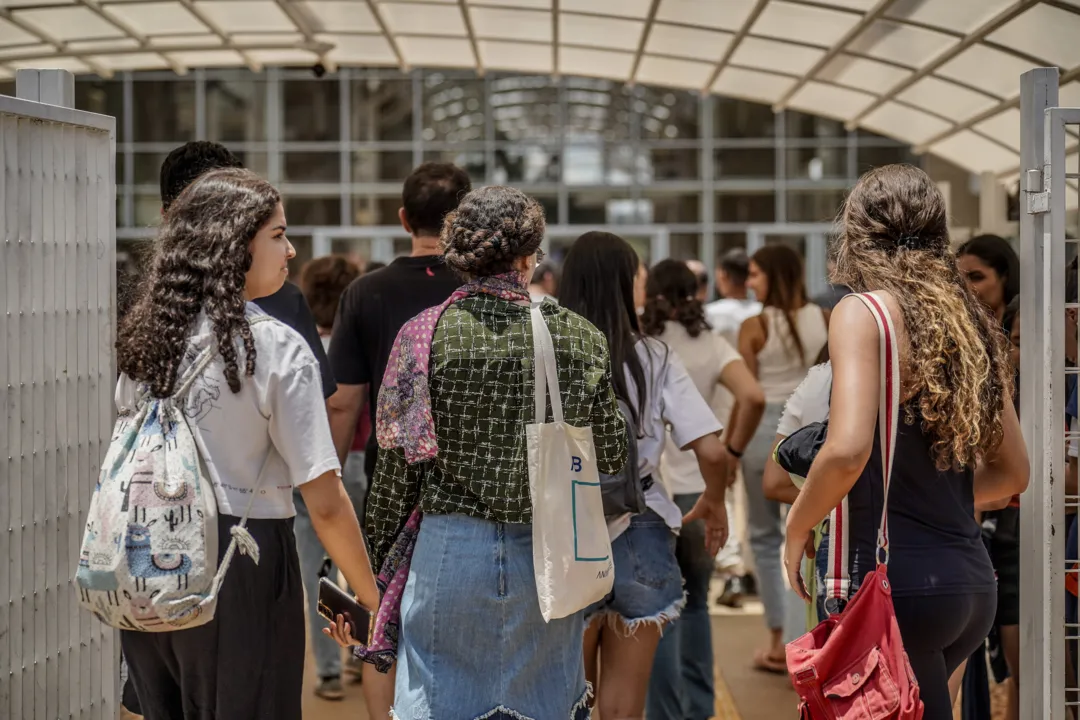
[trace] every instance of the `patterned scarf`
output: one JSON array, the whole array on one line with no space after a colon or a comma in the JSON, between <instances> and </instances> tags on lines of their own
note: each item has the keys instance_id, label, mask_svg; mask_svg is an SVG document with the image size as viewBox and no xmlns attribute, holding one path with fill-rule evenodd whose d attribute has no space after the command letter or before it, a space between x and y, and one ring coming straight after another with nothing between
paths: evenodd
<instances>
[{"instance_id":1,"label":"patterned scarf","mask_svg":"<svg viewBox=\"0 0 1080 720\"><path fill-rule=\"evenodd\" d=\"M427 309L406 323L399 332L390 354L377 401L376 436L380 449L403 448L407 463L412 464L436 458L438 449L431 404L429 385L430 353L435 330L440 317L450 305L472 295L488 294L510 301L529 301L525 277L516 271L473 281L456 290L443 304Z\"/></svg>"}]
</instances>

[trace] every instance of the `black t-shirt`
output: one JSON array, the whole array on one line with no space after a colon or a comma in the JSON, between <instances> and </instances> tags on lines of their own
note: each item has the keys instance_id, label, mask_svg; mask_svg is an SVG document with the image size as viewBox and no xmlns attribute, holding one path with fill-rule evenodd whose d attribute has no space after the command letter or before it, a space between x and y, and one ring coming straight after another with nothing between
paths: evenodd
<instances>
[{"instance_id":1,"label":"black t-shirt","mask_svg":"<svg viewBox=\"0 0 1080 720\"><path fill-rule=\"evenodd\" d=\"M399 331L406 322L427 308L441 304L462 284L461 278L443 264L442 256L400 257L386 267L358 278L348 287L341 300L330 346L330 360L336 379L344 385L369 385L369 410L373 428L378 394L391 349ZM365 454L365 470L369 478L373 476L376 461L377 441L373 431L368 439Z\"/></svg>"},{"instance_id":2,"label":"black t-shirt","mask_svg":"<svg viewBox=\"0 0 1080 720\"><path fill-rule=\"evenodd\" d=\"M291 327L302 335L309 345L319 364L320 368L324 398L329 398L337 390L332 368L319 335L317 326L301 290L289 282L285 282L282 288L274 294L254 301L264 312Z\"/></svg>"}]
</instances>

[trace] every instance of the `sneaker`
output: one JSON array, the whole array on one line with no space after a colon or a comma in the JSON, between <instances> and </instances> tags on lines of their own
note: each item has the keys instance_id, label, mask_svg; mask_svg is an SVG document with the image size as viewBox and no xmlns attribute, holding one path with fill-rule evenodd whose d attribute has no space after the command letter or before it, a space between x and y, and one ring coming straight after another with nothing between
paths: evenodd
<instances>
[{"instance_id":1,"label":"sneaker","mask_svg":"<svg viewBox=\"0 0 1080 720\"><path fill-rule=\"evenodd\" d=\"M732 576L725 584L723 592L715 601L719 605L735 609L741 608L744 591L744 580L738 576Z\"/></svg>"},{"instance_id":2,"label":"sneaker","mask_svg":"<svg viewBox=\"0 0 1080 720\"><path fill-rule=\"evenodd\" d=\"M338 701L343 700L345 696L342 684L340 678L335 677L321 679L315 689L315 695L322 699L332 701Z\"/></svg>"},{"instance_id":3,"label":"sneaker","mask_svg":"<svg viewBox=\"0 0 1080 720\"><path fill-rule=\"evenodd\" d=\"M349 657L344 664L344 673L352 684L360 684L362 681L362 670L364 662L355 657Z\"/></svg>"}]
</instances>

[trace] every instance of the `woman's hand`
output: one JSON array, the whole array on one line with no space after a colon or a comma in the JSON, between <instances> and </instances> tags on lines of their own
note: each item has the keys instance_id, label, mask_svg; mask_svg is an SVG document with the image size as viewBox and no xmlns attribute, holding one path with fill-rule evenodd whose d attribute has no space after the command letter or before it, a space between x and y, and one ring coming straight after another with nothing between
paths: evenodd
<instances>
[{"instance_id":1,"label":"woman's hand","mask_svg":"<svg viewBox=\"0 0 1080 720\"><path fill-rule=\"evenodd\" d=\"M329 636L343 648L348 648L351 646L359 646L363 644L352 636L352 629L349 624L345 619L343 615L337 614L336 621L331 621L329 628L323 628L323 633ZM375 622L373 617L370 622Z\"/></svg>"},{"instance_id":2,"label":"woman's hand","mask_svg":"<svg viewBox=\"0 0 1080 720\"><path fill-rule=\"evenodd\" d=\"M703 520L705 524L705 540L706 548L710 555L714 556L725 546L728 539L729 529L725 503L723 496L717 497L704 492L699 498L690 512L685 515L683 519L684 524L698 520Z\"/></svg>"},{"instance_id":3,"label":"woman's hand","mask_svg":"<svg viewBox=\"0 0 1080 720\"><path fill-rule=\"evenodd\" d=\"M813 533L805 534L792 533L789 527L784 550L784 564L789 584L799 597L806 602L812 602L803 580L801 570L802 559L804 555L808 557L814 557L813 542Z\"/></svg>"}]
</instances>

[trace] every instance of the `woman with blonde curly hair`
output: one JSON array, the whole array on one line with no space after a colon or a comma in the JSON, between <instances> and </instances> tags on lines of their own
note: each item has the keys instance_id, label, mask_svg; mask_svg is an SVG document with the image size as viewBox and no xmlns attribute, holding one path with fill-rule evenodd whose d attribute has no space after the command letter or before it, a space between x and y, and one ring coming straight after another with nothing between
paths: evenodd
<instances>
[{"instance_id":1,"label":"woman with blonde curly hair","mask_svg":"<svg viewBox=\"0 0 1080 720\"><path fill-rule=\"evenodd\" d=\"M1029 479L1027 457L1011 396L1012 375L1005 338L998 323L966 286L951 253L944 200L932 180L922 171L909 165L889 165L867 172L854 187L841 210L835 279L857 292L874 293L892 315L899 347L901 412L888 506L889 574L899 628L926 707L925 720L946 720L952 717L948 677L985 638L994 618L996 603L995 574L974 517L974 505L1023 492ZM877 562L876 536L884 497L877 426L880 380L878 327L869 310L855 297L837 304L828 337L833 376L828 436L787 519L785 566L793 587L806 599L798 568L811 529L847 496L849 511L848 555L852 592Z\"/></svg>"},{"instance_id":2,"label":"woman with blonde curly hair","mask_svg":"<svg viewBox=\"0 0 1080 720\"><path fill-rule=\"evenodd\" d=\"M376 421L379 452L366 516L375 567L380 567L417 505L423 514L401 603L401 625L393 716L403 718L588 718L589 709L581 645L584 629L583 612L546 622L541 614L533 570L532 508L526 450L526 425L535 422L534 349L528 286L541 252L545 222L541 205L516 189L495 186L473 190L446 218L441 237L446 263L468 281L442 305L425 311L404 326L396 339L379 396ZM550 300L538 306L551 333L566 424L592 429L599 472L616 475L623 467L627 449L626 428L613 391L611 366L605 336L585 319Z\"/></svg>"}]
</instances>

